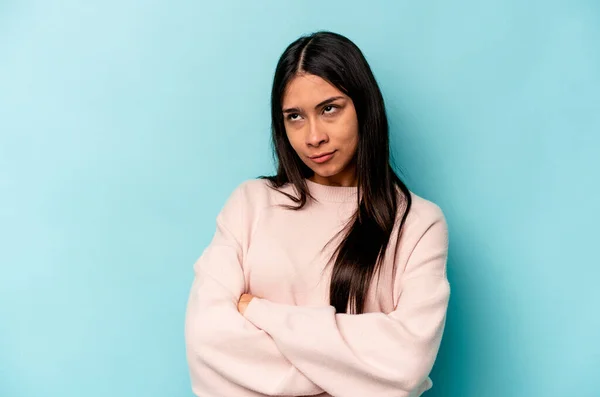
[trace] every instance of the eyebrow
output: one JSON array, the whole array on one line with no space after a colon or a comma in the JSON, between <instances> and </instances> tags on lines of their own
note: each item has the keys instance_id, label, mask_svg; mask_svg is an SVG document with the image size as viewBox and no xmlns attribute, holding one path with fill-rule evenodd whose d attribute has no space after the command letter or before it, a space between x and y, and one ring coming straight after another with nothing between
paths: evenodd
<instances>
[{"instance_id":1,"label":"eyebrow","mask_svg":"<svg viewBox=\"0 0 600 397\"><path fill-rule=\"evenodd\" d=\"M345 98L342 96L337 96L326 99L315 106L315 110L321 107L331 103L335 101L336 100ZM283 113L300 113L301 109L296 107L295 108L291 108L283 109Z\"/></svg>"}]
</instances>

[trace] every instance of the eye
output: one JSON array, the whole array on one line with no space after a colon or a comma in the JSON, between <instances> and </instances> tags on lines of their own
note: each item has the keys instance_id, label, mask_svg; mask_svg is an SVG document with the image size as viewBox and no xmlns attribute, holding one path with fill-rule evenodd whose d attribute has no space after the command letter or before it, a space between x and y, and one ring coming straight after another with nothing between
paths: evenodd
<instances>
[{"instance_id":1,"label":"eye","mask_svg":"<svg viewBox=\"0 0 600 397\"><path fill-rule=\"evenodd\" d=\"M289 113L286 118L291 121L295 121L299 119L300 117L300 115L296 113Z\"/></svg>"},{"instance_id":2,"label":"eye","mask_svg":"<svg viewBox=\"0 0 600 397\"><path fill-rule=\"evenodd\" d=\"M326 114L331 114L336 112L337 108L337 106L332 105L328 105L323 108L323 112Z\"/></svg>"}]
</instances>

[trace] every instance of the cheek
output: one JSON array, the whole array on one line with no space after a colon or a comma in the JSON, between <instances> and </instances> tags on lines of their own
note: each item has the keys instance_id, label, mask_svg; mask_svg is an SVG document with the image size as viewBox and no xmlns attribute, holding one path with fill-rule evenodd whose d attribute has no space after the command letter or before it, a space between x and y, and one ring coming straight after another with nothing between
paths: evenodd
<instances>
[{"instance_id":1,"label":"cheek","mask_svg":"<svg viewBox=\"0 0 600 397\"><path fill-rule=\"evenodd\" d=\"M355 121L351 119L345 121L340 127L338 131L338 138L340 142L346 149L350 151L354 151L357 146L358 142L358 127Z\"/></svg>"},{"instance_id":2,"label":"cheek","mask_svg":"<svg viewBox=\"0 0 600 397\"><path fill-rule=\"evenodd\" d=\"M357 151L358 145L358 140L356 136L349 139L349 140L346 144L346 148L345 153L347 157L348 160L351 160L355 155Z\"/></svg>"}]
</instances>

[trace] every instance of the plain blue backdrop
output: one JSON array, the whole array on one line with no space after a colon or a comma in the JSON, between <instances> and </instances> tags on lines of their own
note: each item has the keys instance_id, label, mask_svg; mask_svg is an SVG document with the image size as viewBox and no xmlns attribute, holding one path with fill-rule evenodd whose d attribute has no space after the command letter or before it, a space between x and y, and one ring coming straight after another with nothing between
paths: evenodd
<instances>
[{"instance_id":1,"label":"plain blue backdrop","mask_svg":"<svg viewBox=\"0 0 600 397\"><path fill-rule=\"evenodd\" d=\"M432 397L598 397L600 367L600 262L598 258L600 213L600 4L596 1L262 1L0 1L0 397L191 397L184 352L183 321L193 264L213 235L215 216L234 187L244 180L273 172L269 138L269 90L276 61L287 44L302 34L325 28L347 35L364 51L383 90L389 112L394 156L411 190L441 205L448 219L451 237L449 275L453 290L445 336L434 371Z\"/></svg>"}]
</instances>

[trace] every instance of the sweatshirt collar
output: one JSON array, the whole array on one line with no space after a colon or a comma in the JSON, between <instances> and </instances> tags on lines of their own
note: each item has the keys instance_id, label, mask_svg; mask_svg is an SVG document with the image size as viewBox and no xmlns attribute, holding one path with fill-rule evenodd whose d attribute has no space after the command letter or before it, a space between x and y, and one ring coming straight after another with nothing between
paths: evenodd
<instances>
[{"instance_id":1,"label":"sweatshirt collar","mask_svg":"<svg viewBox=\"0 0 600 397\"><path fill-rule=\"evenodd\" d=\"M309 191L314 198L320 202L339 202L337 203L346 202L357 201L357 193L358 189L356 186L352 187L332 186L319 184L308 179L305 179Z\"/></svg>"}]
</instances>

